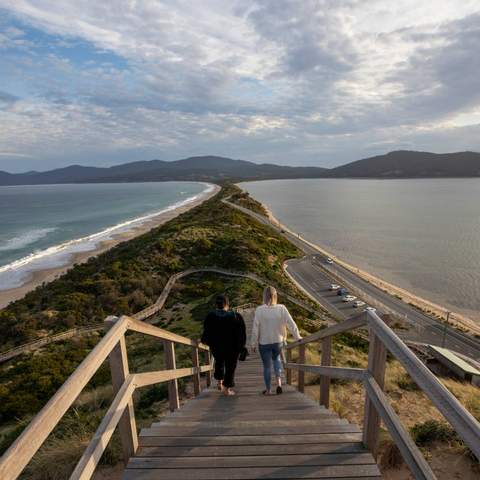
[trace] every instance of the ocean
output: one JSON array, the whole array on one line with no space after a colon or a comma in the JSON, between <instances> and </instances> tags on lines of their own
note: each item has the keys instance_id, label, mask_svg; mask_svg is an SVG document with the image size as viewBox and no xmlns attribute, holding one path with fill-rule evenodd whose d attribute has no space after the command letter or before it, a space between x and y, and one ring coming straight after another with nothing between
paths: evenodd
<instances>
[{"instance_id":1,"label":"ocean","mask_svg":"<svg viewBox=\"0 0 480 480\"><path fill-rule=\"evenodd\" d=\"M243 183L239 185L256 199L267 205L280 222L349 263L429 300L480 321L480 179L419 179L411 180L310 179L306 180L281 180Z\"/></svg>"},{"instance_id":2,"label":"ocean","mask_svg":"<svg viewBox=\"0 0 480 480\"><path fill-rule=\"evenodd\" d=\"M194 182L156 182L152 183L43 185L27 186L0 186L0 291L22 286L35 271L66 265L74 253L94 250L99 243L139 225L157 215L196 200L201 193L213 189L211 185Z\"/></svg>"}]
</instances>

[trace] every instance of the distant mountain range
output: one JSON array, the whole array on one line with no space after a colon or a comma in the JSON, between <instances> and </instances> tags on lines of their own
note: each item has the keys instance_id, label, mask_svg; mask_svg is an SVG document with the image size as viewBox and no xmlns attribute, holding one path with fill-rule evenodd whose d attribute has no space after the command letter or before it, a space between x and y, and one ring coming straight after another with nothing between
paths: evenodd
<instances>
[{"instance_id":1,"label":"distant mountain range","mask_svg":"<svg viewBox=\"0 0 480 480\"><path fill-rule=\"evenodd\" d=\"M247 161L215 156L190 157L185 159L170 162L157 160L133 162L106 168L75 165L43 172L33 171L17 174L0 171L0 185L25 185L67 183L92 183L137 182L179 180L204 181L218 182L226 180L231 181L308 178L403 178L480 177L480 153L466 152L439 154L411 151L395 151L384 155L367 158L330 169L315 167L293 167L270 164L258 164Z\"/></svg>"}]
</instances>

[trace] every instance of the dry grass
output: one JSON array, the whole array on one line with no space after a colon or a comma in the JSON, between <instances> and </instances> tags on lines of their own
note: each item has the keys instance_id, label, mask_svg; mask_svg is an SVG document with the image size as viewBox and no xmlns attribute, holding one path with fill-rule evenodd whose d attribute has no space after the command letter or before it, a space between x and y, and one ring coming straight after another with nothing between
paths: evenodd
<instances>
[{"instance_id":1,"label":"dry grass","mask_svg":"<svg viewBox=\"0 0 480 480\"><path fill-rule=\"evenodd\" d=\"M409 430L416 426L416 430L424 425L437 424L441 430L446 424L445 419L426 396L416 385L398 361L394 360L387 363L385 379L385 390L389 397L391 405L400 418L405 428ZM479 477L478 466L468 454L468 449L456 440L451 440L445 439L434 439L422 448L437 475L448 472L448 476L438 476L438 478L462 478L462 480ZM363 386L355 382L343 381L332 381L330 396L330 408L343 418L358 425L363 426L365 394ZM394 445L388 434L384 432L380 450L380 466L385 477L394 480L406 480L412 478L404 465L398 450ZM473 416L480 420L480 388L452 379L440 379L445 385ZM367 365L368 355L360 350L344 345L338 345L334 344L332 357L332 364L336 366L348 366L362 369ZM319 400L318 376L306 374L306 393L314 399ZM320 355L314 346L309 346L307 353L307 363L320 364ZM449 457L449 466L444 463L441 452Z\"/></svg>"}]
</instances>

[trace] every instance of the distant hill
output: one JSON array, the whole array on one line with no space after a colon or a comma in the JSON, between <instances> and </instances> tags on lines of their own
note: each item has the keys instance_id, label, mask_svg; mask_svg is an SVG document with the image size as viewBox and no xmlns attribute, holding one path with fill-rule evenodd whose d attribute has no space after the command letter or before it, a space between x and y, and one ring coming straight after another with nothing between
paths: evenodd
<instances>
[{"instance_id":1,"label":"distant hill","mask_svg":"<svg viewBox=\"0 0 480 480\"><path fill-rule=\"evenodd\" d=\"M198 156L170 162L157 160L133 162L105 168L74 165L63 168L42 172L34 171L16 174L0 171L0 185L24 185L70 183L94 183L137 182L181 180L220 182L225 180L234 181L307 178L429 178L452 177L480 177L480 153L464 152L441 154L411 151L395 151L387 154L368 158L330 169L315 167L293 167L270 164L258 164L247 161L215 156Z\"/></svg>"},{"instance_id":2,"label":"distant hill","mask_svg":"<svg viewBox=\"0 0 480 480\"><path fill-rule=\"evenodd\" d=\"M412 151L394 151L387 154L368 158L356 161L328 170L325 176L337 178L424 178L447 177L480 177L480 153L472 152L464 152L440 154Z\"/></svg>"},{"instance_id":3,"label":"distant hill","mask_svg":"<svg viewBox=\"0 0 480 480\"><path fill-rule=\"evenodd\" d=\"M174 180L216 181L229 180L233 181L250 180L300 178L317 178L323 176L327 169L316 167L292 167L269 164L258 164L247 161L214 156L203 156L201 157L190 157L185 159L169 162L157 160L133 162L106 168L94 167L86 167L78 165L42 172L30 172L18 174L12 174L0 171L0 185L21 185L71 183L95 183L161 181Z\"/></svg>"}]
</instances>

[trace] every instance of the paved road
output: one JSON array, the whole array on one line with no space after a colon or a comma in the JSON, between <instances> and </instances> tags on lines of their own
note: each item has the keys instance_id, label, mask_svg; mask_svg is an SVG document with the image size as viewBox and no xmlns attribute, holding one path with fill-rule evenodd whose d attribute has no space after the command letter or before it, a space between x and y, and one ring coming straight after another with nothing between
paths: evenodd
<instances>
[{"instance_id":1,"label":"paved road","mask_svg":"<svg viewBox=\"0 0 480 480\"><path fill-rule=\"evenodd\" d=\"M401 331L397 332L403 339L442 346L480 360L480 341L451 328L445 329L444 324L418 310L399 299L386 293L340 265L336 264L331 265L326 262L326 258L316 249L296 235L280 229L263 216L242 207L230 203L228 204L255 218L262 223L271 226L299 248L307 255L303 258L289 261L287 265L287 271L298 283L336 317L347 318L357 311L351 304L343 302L335 292L329 292L330 283L342 284L355 291L355 295L376 307L379 313L389 312L401 317L413 327L407 331Z\"/></svg>"}]
</instances>

